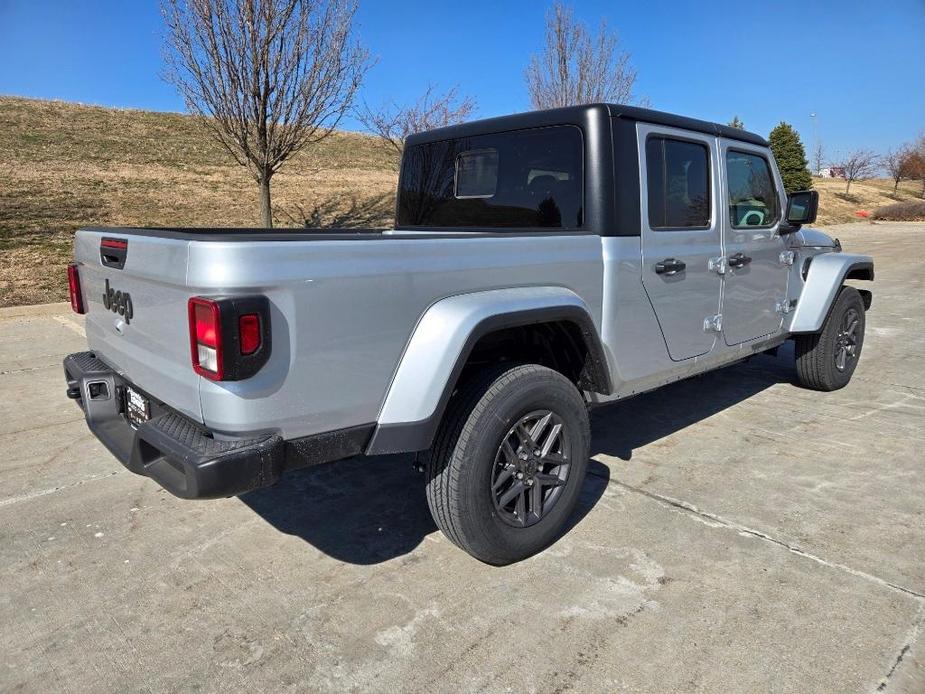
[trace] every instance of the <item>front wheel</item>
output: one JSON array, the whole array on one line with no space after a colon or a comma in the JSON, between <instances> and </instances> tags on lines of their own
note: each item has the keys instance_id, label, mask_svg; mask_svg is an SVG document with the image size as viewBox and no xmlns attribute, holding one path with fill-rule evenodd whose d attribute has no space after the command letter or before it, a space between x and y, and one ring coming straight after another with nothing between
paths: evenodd
<instances>
[{"instance_id":1,"label":"front wheel","mask_svg":"<svg viewBox=\"0 0 925 694\"><path fill-rule=\"evenodd\" d=\"M865 326L865 310L863 300L859 292L852 287L844 286L840 291L828 316L819 333L796 336L795 347L798 381L805 387L822 391L830 391L842 388L848 384L856 367L863 345Z\"/></svg>"},{"instance_id":2,"label":"front wheel","mask_svg":"<svg viewBox=\"0 0 925 694\"><path fill-rule=\"evenodd\" d=\"M585 474L590 446L590 431L587 407L577 387L558 372L536 364L492 369L470 379L453 398L432 450L426 455L427 499L436 523L449 539L479 560L501 566L522 560L544 549L559 537L576 505Z\"/></svg>"}]
</instances>

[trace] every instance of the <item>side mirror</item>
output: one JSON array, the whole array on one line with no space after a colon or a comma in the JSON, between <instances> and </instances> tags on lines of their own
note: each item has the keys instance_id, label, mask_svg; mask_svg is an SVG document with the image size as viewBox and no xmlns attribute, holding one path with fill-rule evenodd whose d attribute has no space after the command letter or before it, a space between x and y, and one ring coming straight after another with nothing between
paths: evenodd
<instances>
[{"instance_id":1,"label":"side mirror","mask_svg":"<svg viewBox=\"0 0 925 694\"><path fill-rule=\"evenodd\" d=\"M800 225L809 224L815 221L817 216L819 198L818 191L812 190L793 192L788 196L788 200L786 216L786 221L789 226L799 228Z\"/></svg>"}]
</instances>

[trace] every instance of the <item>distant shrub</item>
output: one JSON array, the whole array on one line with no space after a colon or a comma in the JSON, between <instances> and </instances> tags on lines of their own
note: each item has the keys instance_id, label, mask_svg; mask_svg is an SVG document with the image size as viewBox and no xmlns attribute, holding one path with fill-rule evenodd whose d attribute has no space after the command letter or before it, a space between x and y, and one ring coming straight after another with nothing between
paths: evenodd
<instances>
[{"instance_id":1,"label":"distant shrub","mask_svg":"<svg viewBox=\"0 0 925 694\"><path fill-rule=\"evenodd\" d=\"M925 221L925 200L914 200L887 205L877 208L873 214L873 218L878 220L897 221Z\"/></svg>"}]
</instances>

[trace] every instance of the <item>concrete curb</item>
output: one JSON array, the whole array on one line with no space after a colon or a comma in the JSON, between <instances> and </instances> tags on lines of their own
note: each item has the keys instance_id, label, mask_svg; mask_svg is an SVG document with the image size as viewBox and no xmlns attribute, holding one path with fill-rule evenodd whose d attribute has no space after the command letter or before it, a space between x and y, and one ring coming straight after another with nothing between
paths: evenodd
<instances>
[{"instance_id":1,"label":"concrete curb","mask_svg":"<svg viewBox=\"0 0 925 694\"><path fill-rule=\"evenodd\" d=\"M70 302L57 302L57 303L4 307L0 308L0 320L36 316L59 315L70 311Z\"/></svg>"}]
</instances>

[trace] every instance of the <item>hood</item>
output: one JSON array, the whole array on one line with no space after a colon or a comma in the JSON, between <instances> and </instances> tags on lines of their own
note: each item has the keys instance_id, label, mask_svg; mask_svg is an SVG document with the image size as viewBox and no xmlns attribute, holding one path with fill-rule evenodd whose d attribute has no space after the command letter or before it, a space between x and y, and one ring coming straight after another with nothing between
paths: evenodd
<instances>
[{"instance_id":1,"label":"hood","mask_svg":"<svg viewBox=\"0 0 925 694\"><path fill-rule=\"evenodd\" d=\"M839 243L827 234L819 230L807 227L803 227L799 232L793 234L793 239L796 245L807 247L812 247L835 248L839 247Z\"/></svg>"}]
</instances>

